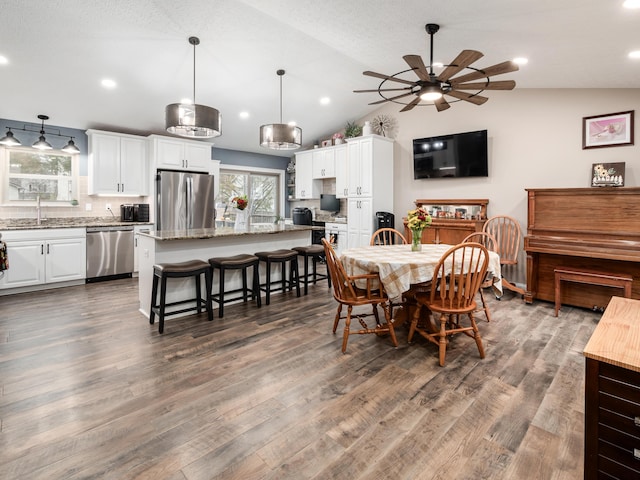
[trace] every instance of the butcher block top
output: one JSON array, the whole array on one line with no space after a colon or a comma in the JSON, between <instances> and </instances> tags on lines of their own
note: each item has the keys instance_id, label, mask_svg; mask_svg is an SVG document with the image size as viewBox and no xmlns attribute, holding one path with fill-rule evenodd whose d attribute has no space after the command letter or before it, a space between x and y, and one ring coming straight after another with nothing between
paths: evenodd
<instances>
[{"instance_id":1,"label":"butcher block top","mask_svg":"<svg viewBox=\"0 0 640 480\"><path fill-rule=\"evenodd\" d=\"M640 372L640 301L614 296L611 300L583 352L585 357L635 371Z\"/></svg>"}]
</instances>

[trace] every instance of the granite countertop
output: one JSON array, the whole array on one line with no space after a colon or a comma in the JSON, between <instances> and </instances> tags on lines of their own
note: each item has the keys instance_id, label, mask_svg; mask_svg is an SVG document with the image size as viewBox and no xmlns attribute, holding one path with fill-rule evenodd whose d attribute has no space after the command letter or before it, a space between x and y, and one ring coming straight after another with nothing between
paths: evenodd
<instances>
[{"instance_id":1,"label":"granite countertop","mask_svg":"<svg viewBox=\"0 0 640 480\"><path fill-rule=\"evenodd\" d=\"M149 237L161 241L195 239L207 239L211 238L263 234L276 234L290 232L317 230L322 230L322 227L316 227L305 225L284 225L267 224L261 225L249 226L246 232L236 232L233 227L221 227L205 229L171 230L141 232L140 235Z\"/></svg>"},{"instance_id":2,"label":"granite countertop","mask_svg":"<svg viewBox=\"0 0 640 480\"><path fill-rule=\"evenodd\" d=\"M54 228L78 228L108 226L124 226L147 225L153 225L153 223L147 222L121 222L119 219L107 217L62 217L58 218L46 218L41 220L41 224L38 226L35 218L9 219L0 220L0 231L19 230L53 229Z\"/></svg>"}]
</instances>

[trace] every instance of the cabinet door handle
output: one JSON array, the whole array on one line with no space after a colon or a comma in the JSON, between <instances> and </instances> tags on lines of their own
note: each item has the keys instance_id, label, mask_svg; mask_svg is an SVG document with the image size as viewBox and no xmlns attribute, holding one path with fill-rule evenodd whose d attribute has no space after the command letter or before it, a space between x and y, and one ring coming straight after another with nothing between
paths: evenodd
<instances>
[{"instance_id":1,"label":"cabinet door handle","mask_svg":"<svg viewBox=\"0 0 640 480\"><path fill-rule=\"evenodd\" d=\"M44 255L44 246L45 245L41 244L41 255Z\"/></svg>"},{"instance_id":2,"label":"cabinet door handle","mask_svg":"<svg viewBox=\"0 0 640 480\"><path fill-rule=\"evenodd\" d=\"M50 246L47 242L47 252L45 253L49 254L50 253L49 248Z\"/></svg>"},{"instance_id":3,"label":"cabinet door handle","mask_svg":"<svg viewBox=\"0 0 640 480\"><path fill-rule=\"evenodd\" d=\"M188 168L188 159L185 159L185 168Z\"/></svg>"},{"instance_id":4,"label":"cabinet door handle","mask_svg":"<svg viewBox=\"0 0 640 480\"><path fill-rule=\"evenodd\" d=\"M121 184L121 193L124 193L125 192L125 188L124 184Z\"/></svg>"}]
</instances>

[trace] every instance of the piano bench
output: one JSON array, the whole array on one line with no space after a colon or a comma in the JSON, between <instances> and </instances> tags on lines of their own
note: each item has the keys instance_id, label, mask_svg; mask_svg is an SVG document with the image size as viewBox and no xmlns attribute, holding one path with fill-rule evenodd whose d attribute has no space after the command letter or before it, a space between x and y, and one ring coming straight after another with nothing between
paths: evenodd
<instances>
[{"instance_id":1,"label":"piano bench","mask_svg":"<svg viewBox=\"0 0 640 480\"><path fill-rule=\"evenodd\" d=\"M558 317L558 313L561 307L561 281L567 281L602 286L618 287L624 289L624 298L631 298L632 284L633 276L626 274L617 274L585 270L569 267L558 267L554 269L555 289L554 293L555 297L555 317Z\"/></svg>"}]
</instances>

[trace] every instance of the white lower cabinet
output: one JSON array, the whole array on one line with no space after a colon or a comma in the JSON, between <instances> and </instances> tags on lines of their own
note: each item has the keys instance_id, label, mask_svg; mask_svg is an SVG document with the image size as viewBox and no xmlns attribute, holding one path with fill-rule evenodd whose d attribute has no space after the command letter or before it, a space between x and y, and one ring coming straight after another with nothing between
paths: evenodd
<instances>
[{"instance_id":1,"label":"white lower cabinet","mask_svg":"<svg viewBox=\"0 0 640 480\"><path fill-rule=\"evenodd\" d=\"M348 247L351 248L369 245L373 229L374 218L373 211L373 202L371 198L348 198L348 205L347 227Z\"/></svg>"},{"instance_id":2,"label":"white lower cabinet","mask_svg":"<svg viewBox=\"0 0 640 480\"><path fill-rule=\"evenodd\" d=\"M134 273L139 272L139 259L141 254L139 246L139 233L144 230L148 232L150 229L150 225L138 225L134 227Z\"/></svg>"},{"instance_id":3,"label":"white lower cabinet","mask_svg":"<svg viewBox=\"0 0 640 480\"><path fill-rule=\"evenodd\" d=\"M76 280L83 280L86 276L86 229L44 229L36 230L4 231L3 238L7 244L9 267L0 280L0 289L6 289L31 286Z\"/></svg>"}]
</instances>

